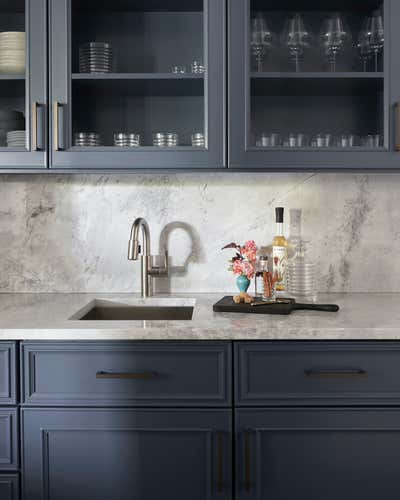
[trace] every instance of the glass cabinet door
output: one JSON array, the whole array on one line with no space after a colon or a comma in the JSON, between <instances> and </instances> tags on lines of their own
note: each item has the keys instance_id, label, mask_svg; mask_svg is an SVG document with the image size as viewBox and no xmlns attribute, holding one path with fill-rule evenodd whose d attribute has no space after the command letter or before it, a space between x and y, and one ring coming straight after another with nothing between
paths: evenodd
<instances>
[{"instance_id":1,"label":"glass cabinet door","mask_svg":"<svg viewBox=\"0 0 400 500\"><path fill-rule=\"evenodd\" d=\"M27 169L46 166L46 127L45 120L47 100L47 34L46 0L0 0L0 168L4 170L16 168Z\"/></svg>"},{"instance_id":2,"label":"glass cabinet door","mask_svg":"<svg viewBox=\"0 0 400 500\"><path fill-rule=\"evenodd\" d=\"M399 20L399 7L389 0L329 0L325 2L314 0L281 0L277 2L266 0L230 0L230 148L230 165L235 167L292 168L333 168L352 167L361 168L398 167L399 162L391 130L395 99L390 94L392 55L390 50L397 30L392 28Z\"/></svg>"},{"instance_id":3,"label":"glass cabinet door","mask_svg":"<svg viewBox=\"0 0 400 500\"><path fill-rule=\"evenodd\" d=\"M51 62L52 138L51 166L58 168L189 168L222 166L224 162L224 32L225 1L219 0L51 0Z\"/></svg>"}]
</instances>

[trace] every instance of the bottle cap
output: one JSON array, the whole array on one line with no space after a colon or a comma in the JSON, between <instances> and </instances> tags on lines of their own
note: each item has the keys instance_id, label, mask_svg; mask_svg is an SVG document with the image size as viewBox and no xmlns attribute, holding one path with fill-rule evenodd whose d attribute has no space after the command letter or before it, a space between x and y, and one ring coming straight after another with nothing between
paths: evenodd
<instances>
[{"instance_id":1,"label":"bottle cap","mask_svg":"<svg viewBox=\"0 0 400 500\"><path fill-rule=\"evenodd\" d=\"M276 222L279 223L283 223L284 213L284 208L282 207L278 207L275 209L276 215Z\"/></svg>"}]
</instances>

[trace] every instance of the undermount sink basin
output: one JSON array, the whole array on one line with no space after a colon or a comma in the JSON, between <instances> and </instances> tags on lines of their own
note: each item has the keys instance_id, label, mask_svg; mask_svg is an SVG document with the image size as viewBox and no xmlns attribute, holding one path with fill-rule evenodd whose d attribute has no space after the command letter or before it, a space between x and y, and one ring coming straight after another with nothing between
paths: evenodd
<instances>
[{"instance_id":1,"label":"undermount sink basin","mask_svg":"<svg viewBox=\"0 0 400 500\"><path fill-rule=\"evenodd\" d=\"M195 301L191 299L158 299L152 298L150 299L136 300L120 302L96 299L72 316L69 320L98 321L123 321L142 320L160 321L191 320L193 315Z\"/></svg>"}]
</instances>

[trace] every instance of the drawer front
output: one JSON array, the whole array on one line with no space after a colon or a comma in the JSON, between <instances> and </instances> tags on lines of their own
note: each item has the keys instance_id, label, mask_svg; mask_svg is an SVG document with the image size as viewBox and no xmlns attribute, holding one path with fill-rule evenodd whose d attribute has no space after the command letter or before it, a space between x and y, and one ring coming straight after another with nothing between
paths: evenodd
<instances>
[{"instance_id":1,"label":"drawer front","mask_svg":"<svg viewBox=\"0 0 400 500\"><path fill-rule=\"evenodd\" d=\"M9 408L7 409L0 409L0 471L17 470L19 465L18 442L18 417L17 410L13 408Z\"/></svg>"},{"instance_id":2,"label":"drawer front","mask_svg":"<svg viewBox=\"0 0 400 500\"><path fill-rule=\"evenodd\" d=\"M200 342L79 342L69 343L27 342L22 344L23 376L22 398L25 405L68 406L74 405L79 406L223 406L230 404L231 370L231 347L229 343L213 342L206 343Z\"/></svg>"},{"instance_id":3,"label":"drawer front","mask_svg":"<svg viewBox=\"0 0 400 500\"><path fill-rule=\"evenodd\" d=\"M305 405L333 404L337 405L400 404L400 343L357 342L314 342L310 343L296 342L263 342L259 343L241 342L235 345L236 372L235 391L237 404L245 406L290 405L296 404Z\"/></svg>"},{"instance_id":4,"label":"drawer front","mask_svg":"<svg viewBox=\"0 0 400 500\"><path fill-rule=\"evenodd\" d=\"M18 474L0 474L0 500L19 500L20 496L19 490L19 478Z\"/></svg>"},{"instance_id":5,"label":"drawer front","mask_svg":"<svg viewBox=\"0 0 400 500\"><path fill-rule=\"evenodd\" d=\"M16 368L16 344L13 342L0 342L0 405L12 405L17 403L16 398L16 381L17 377Z\"/></svg>"}]
</instances>

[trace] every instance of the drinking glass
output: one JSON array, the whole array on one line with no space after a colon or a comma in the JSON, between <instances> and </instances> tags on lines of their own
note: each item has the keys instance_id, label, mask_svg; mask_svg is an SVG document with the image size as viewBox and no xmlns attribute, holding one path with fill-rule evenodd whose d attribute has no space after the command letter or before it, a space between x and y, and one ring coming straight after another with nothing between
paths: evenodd
<instances>
[{"instance_id":1,"label":"drinking glass","mask_svg":"<svg viewBox=\"0 0 400 500\"><path fill-rule=\"evenodd\" d=\"M337 56L351 40L351 36L341 15L336 13L324 21L321 36L321 45L330 65L331 72L336 72L336 66Z\"/></svg>"},{"instance_id":2,"label":"drinking glass","mask_svg":"<svg viewBox=\"0 0 400 500\"><path fill-rule=\"evenodd\" d=\"M333 138L331 134L318 134L312 139L311 144L312 147L321 148L326 148L331 147L333 142Z\"/></svg>"},{"instance_id":3,"label":"drinking glass","mask_svg":"<svg viewBox=\"0 0 400 500\"><path fill-rule=\"evenodd\" d=\"M366 148L372 148L370 149L379 148L381 144L381 136L378 134L371 135L373 134L362 137L361 141L361 145Z\"/></svg>"},{"instance_id":4,"label":"drinking glass","mask_svg":"<svg viewBox=\"0 0 400 500\"><path fill-rule=\"evenodd\" d=\"M375 68L376 73L378 70L378 57L384 46L384 23L382 14L380 10L375 11L370 19L370 29L369 27L370 35L370 46L374 54Z\"/></svg>"},{"instance_id":5,"label":"drinking glass","mask_svg":"<svg viewBox=\"0 0 400 500\"><path fill-rule=\"evenodd\" d=\"M355 147L357 144L357 138L355 135L351 134L343 134L338 138L337 145L338 147L343 148L348 148Z\"/></svg>"},{"instance_id":6,"label":"drinking glass","mask_svg":"<svg viewBox=\"0 0 400 500\"><path fill-rule=\"evenodd\" d=\"M359 50L360 56L362 63L363 71L366 72L367 70L367 65L368 61L372 56L373 50L371 46L371 34L370 30L371 22L371 18L366 18L363 23L363 25L358 37L358 41L357 46Z\"/></svg>"},{"instance_id":7,"label":"drinking glass","mask_svg":"<svg viewBox=\"0 0 400 500\"><path fill-rule=\"evenodd\" d=\"M311 36L309 32L306 28L303 19L300 14L296 13L286 21L284 29L281 38L282 44L288 49L291 59L293 59L295 63L295 71L300 72L300 61L304 54L304 50L310 47L311 41Z\"/></svg>"},{"instance_id":8,"label":"drinking glass","mask_svg":"<svg viewBox=\"0 0 400 500\"><path fill-rule=\"evenodd\" d=\"M262 14L257 14L257 16L251 20L251 36L250 43L252 54L255 58L257 63L257 71L262 73L262 68L263 60L268 51L272 48L274 39L274 35L269 28L266 20Z\"/></svg>"},{"instance_id":9,"label":"drinking glass","mask_svg":"<svg viewBox=\"0 0 400 500\"><path fill-rule=\"evenodd\" d=\"M260 145L260 147L268 147L268 148L281 146L280 145L280 138L279 134L275 133L262 133L260 139L259 138L258 142Z\"/></svg>"}]
</instances>

